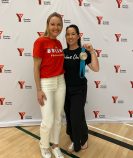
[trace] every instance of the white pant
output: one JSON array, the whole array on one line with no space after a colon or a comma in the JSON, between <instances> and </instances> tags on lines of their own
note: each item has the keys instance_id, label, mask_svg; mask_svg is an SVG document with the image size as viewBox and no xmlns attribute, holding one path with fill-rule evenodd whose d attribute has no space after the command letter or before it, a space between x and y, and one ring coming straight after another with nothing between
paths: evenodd
<instances>
[{"instance_id":1,"label":"white pant","mask_svg":"<svg viewBox=\"0 0 133 158\"><path fill-rule=\"evenodd\" d=\"M59 142L59 139L61 127L62 114L64 109L64 104L66 88L65 84L64 75L54 77L41 79L41 87L45 94L47 98L47 100L45 100L45 105L43 106L41 106L42 120L40 128L40 138L41 136L40 143L40 147L43 148L49 148L49 144L50 142L56 144L60 143Z\"/></svg>"}]
</instances>

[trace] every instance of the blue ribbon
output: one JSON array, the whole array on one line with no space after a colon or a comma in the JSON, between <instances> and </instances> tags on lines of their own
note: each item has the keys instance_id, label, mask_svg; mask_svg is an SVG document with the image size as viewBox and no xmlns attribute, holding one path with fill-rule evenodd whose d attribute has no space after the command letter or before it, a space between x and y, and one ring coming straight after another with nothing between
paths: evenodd
<instances>
[{"instance_id":1,"label":"blue ribbon","mask_svg":"<svg viewBox=\"0 0 133 158\"><path fill-rule=\"evenodd\" d=\"M84 78L85 76L85 60L81 60L80 58L80 78ZM83 46L81 52L85 52L85 48Z\"/></svg>"}]
</instances>

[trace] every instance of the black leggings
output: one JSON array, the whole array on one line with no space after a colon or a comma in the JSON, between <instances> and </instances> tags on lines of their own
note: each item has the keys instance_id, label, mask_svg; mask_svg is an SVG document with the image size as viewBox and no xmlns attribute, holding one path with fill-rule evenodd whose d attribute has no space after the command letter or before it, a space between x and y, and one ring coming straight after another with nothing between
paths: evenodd
<instances>
[{"instance_id":1,"label":"black leggings","mask_svg":"<svg viewBox=\"0 0 133 158\"><path fill-rule=\"evenodd\" d=\"M70 136L72 142L74 142L74 149L77 153L80 150L82 145L84 145L88 138L88 129L85 118L84 106L85 106L87 90L87 85L83 86L77 87L67 87L66 92L66 96L64 110L65 110L67 125L66 133Z\"/></svg>"}]
</instances>

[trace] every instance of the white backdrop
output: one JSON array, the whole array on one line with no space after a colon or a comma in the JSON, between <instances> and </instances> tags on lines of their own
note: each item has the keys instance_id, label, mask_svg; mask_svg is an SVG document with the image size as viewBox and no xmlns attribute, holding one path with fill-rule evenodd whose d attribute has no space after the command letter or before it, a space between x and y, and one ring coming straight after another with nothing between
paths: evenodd
<instances>
[{"instance_id":1,"label":"white backdrop","mask_svg":"<svg viewBox=\"0 0 133 158\"><path fill-rule=\"evenodd\" d=\"M40 123L41 115L39 106L37 102L35 86L33 75L33 67L32 50L34 42L45 29L47 17L54 11L59 12L62 16L64 24L64 28L59 38L62 43L64 48L66 47L65 38L65 27L71 24L75 24L79 26L81 34L82 43L86 43L91 42L96 50L97 55L100 63L100 71L96 73L86 69L86 75L88 79L88 91L86 109L85 109L87 121L95 121L103 122L101 121L129 122L133 121L133 72L132 68L133 62L133 15L133 0L0 0L0 127L6 126L27 125L31 125Z\"/></svg>"}]
</instances>

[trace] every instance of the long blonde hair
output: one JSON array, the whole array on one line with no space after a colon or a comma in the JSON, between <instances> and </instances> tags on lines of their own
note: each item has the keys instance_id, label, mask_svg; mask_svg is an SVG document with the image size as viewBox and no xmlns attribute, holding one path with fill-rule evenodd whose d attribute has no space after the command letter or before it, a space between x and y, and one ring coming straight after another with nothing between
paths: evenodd
<instances>
[{"instance_id":1,"label":"long blonde hair","mask_svg":"<svg viewBox=\"0 0 133 158\"><path fill-rule=\"evenodd\" d=\"M48 26L51 18L53 17L57 17L61 20L62 28L63 26L63 22L62 18L60 14L56 12L52 12L54 13L50 14L48 18L47 17L46 29L44 33L44 36L47 36L48 34Z\"/></svg>"}]
</instances>

